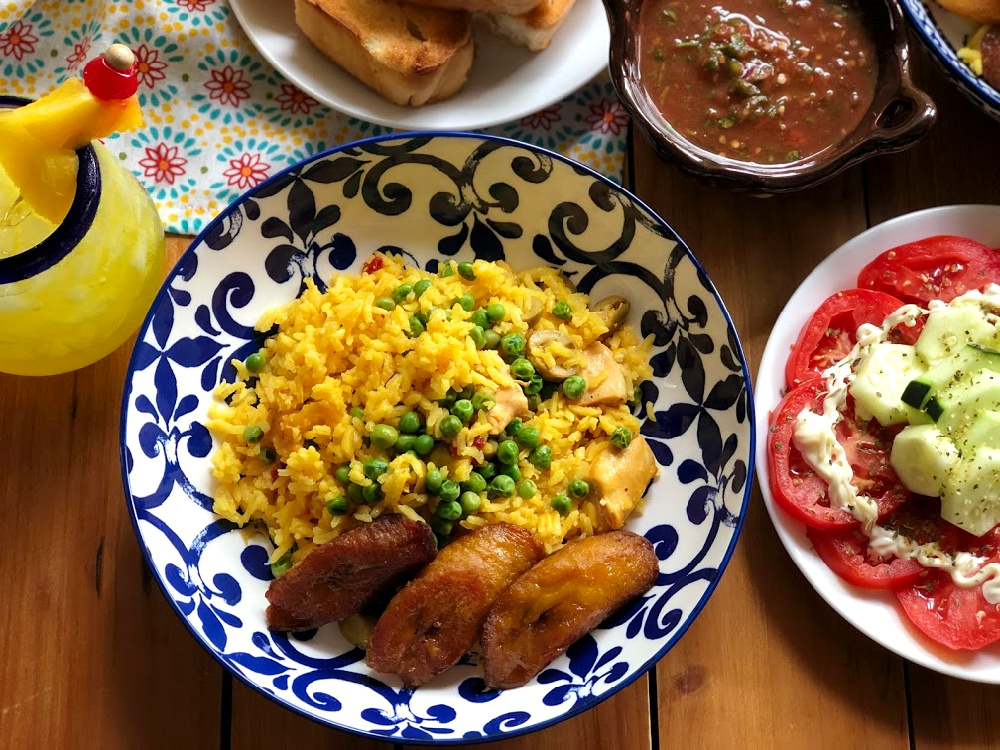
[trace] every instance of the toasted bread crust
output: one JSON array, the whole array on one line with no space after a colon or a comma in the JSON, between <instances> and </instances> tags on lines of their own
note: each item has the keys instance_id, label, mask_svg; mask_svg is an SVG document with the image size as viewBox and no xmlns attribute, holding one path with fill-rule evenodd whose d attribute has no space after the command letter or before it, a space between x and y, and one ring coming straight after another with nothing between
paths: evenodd
<instances>
[{"instance_id":1,"label":"toasted bread crust","mask_svg":"<svg viewBox=\"0 0 1000 750\"><path fill-rule=\"evenodd\" d=\"M542 0L530 11L521 15L512 15L500 13L487 13L485 18L494 31L507 38L514 43L524 46L533 51L540 51L547 48L552 39L575 4L575 0Z\"/></svg>"},{"instance_id":2,"label":"toasted bread crust","mask_svg":"<svg viewBox=\"0 0 1000 750\"><path fill-rule=\"evenodd\" d=\"M404 5L390 0L296 0L296 22L307 37L325 56L377 92L396 104L418 106L452 96L465 83L474 54L470 15L466 13Z\"/></svg>"}]
</instances>

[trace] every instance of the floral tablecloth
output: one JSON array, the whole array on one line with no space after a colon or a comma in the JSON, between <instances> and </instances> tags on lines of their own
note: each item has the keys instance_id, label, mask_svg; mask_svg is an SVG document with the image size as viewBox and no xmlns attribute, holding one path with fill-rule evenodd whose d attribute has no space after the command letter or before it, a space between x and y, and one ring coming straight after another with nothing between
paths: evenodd
<instances>
[{"instance_id":1,"label":"floral tablecloth","mask_svg":"<svg viewBox=\"0 0 1000 750\"><path fill-rule=\"evenodd\" d=\"M281 76L256 51L241 30L225 0L15 0L0 4L0 73L5 93L36 98L68 76L80 74L83 64L115 41L127 43L137 54L140 84L139 95L147 123L143 129L109 138L106 142L152 193L168 230L194 234L243 191L287 166L314 153L352 140L391 131L327 109ZM585 163L619 181L623 167L627 118L605 76L560 103L491 132L551 148Z\"/></svg>"}]
</instances>

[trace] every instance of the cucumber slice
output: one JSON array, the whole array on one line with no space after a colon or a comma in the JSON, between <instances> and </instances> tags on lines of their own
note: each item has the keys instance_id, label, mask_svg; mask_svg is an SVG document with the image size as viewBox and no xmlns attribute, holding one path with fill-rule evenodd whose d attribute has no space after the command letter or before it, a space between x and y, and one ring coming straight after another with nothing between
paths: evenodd
<instances>
[{"instance_id":1,"label":"cucumber slice","mask_svg":"<svg viewBox=\"0 0 1000 750\"><path fill-rule=\"evenodd\" d=\"M977 305L959 305L942 308L929 313L923 330L915 346L917 352L927 362L933 364L958 352L969 343L991 346L997 340L997 328L989 322L983 310Z\"/></svg>"},{"instance_id":2,"label":"cucumber slice","mask_svg":"<svg viewBox=\"0 0 1000 750\"><path fill-rule=\"evenodd\" d=\"M944 436L935 425L911 425L903 429L895 438L890 456L890 463L905 486L913 492L923 495L935 496L940 495L947 479L960 463L960 453L951 440Z\"/></svg>"},{"instance_id":3,"label":"cucumber slice","mask_svg":"<svg viewBox=\"0 0 1000 750\"><path fill-rule=\"evenodd\" d=\"M983 411L1000 411L1000 372L988 369L984 369L973 375L968 375L933 398L941 412L936 421L942 433L954 439L962 437ZM925 408L929 415L931 403L929 401Z\"/></svg>"},{"instance_id":4,"label":"cucumber slice","mask_svg":"<svg viewBox=\"0 0 1000 750\"><path fill-rule=\"evenodd\" d=\"M858 416L866 420L874 418L884 426L908 422L911 410L902 400L902 395L909 382L922 373L923 368L912 346L887 343L875 345L856 370L854 381L848 390L855 400L855 409Z\"/></svg>"},{"instance_id":5,"label":"cucumber slice","mask_svg":"<svg viewBox=\"0 0 1000 750\"><path fill-rule=\"evenodd\" d=\"M986 446L979 446L971 457L964 458L948 478L941 494L941 517L978 537L989 531L1000 522L1000 449Z\"/></svg>"},{"instance_id":6,"label":"cucumber slice","mask_svg":"<svg viewBox=\"0 0 1000 750\"><path fill-rule=\"evenodd\" d=\"M964 456L971 456L979 447L1000 448L1000 411L991 411L983 411L973 422L957 444Z\"/></svg>"}]
</instances>

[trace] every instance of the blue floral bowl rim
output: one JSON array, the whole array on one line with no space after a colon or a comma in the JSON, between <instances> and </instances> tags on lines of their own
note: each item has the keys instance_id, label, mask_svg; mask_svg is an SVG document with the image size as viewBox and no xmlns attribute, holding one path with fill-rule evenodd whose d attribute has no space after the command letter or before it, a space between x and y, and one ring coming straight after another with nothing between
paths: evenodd
<instances>
[{"instance_id":1,"label":"blue floral bowl rim","mask_svg":"<svg viewBox=\"0 0 1000 750\"><path fill-rule=\"evenodd\" d=\"M945 51L955 52L950 42L945 39L938 23L927 8L927 4L922 0L900 0L900 4L911 28L916 32L922 43L931 54L937 64L965 95L993 109L1000 115L1000 93L987 84L966 65L951 59ZM927 19L937 31L937 35L927 30L918 18L914 7L918 4L923 6L927 15Z\"/></svg>"},{"instance_id":2,"label":"blue floral bowl rim","mask_svg":"<svg viewBox=\"0 0 1000 750\"><path fill-rule=\"evenodd\" d=\"M677 643L697 618L713 594L734 553L748 512L755 476L756 434L756 415L751 378L743 346L731 316L714 284L687 244L673 228L645 203L626 188L587 166L547 148L497 135L462 131L415 131L380 135L353 141L319 152L282 170L240 195L203 228L180 257L164 280L137 333L137 342L141 341L168 288L185 264L187 260L221 222L248 199L289 173L347 150L373 144L421 137L470 139L494 142L531 151L568 165L578 173L589 176L624 194L666 230L685 251L697 271L708 283L709 289L734 337L747 394L747 407L749 438L746 482L738 520L731 540L717 569L717 574L692 610L689 618L654 655L607 693L579 700L569 711L545 722L480 738L444 738L432 740L393 738L393 743L436 746L477 744L529 734L548 728L589 710L629 686L653 668ZM154 563L139 527L129 488L126 452L126 423L138 348L136 344L130 356L125 376L119 423L119 455L123 487L132 526L145 561L167 603L197 642L233 677L256 692L292 712L326 727L368 739L380 739L363 730L325 721L267 692L236 671L220 657L216 649L199 635L171 597Z\"/></svg>"}]
</instances>

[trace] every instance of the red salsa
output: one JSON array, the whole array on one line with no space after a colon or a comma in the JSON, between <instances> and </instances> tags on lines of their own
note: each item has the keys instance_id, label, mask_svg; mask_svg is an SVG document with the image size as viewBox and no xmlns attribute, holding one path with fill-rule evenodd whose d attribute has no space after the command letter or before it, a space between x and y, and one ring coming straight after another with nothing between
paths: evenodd
<instances>
[{"instance_id":1,"label":"red salsa","mask_svg":"<svg viewBox=\"0 0 1000 750\"><path fill-rule=\"evenodd\" d=\"M687 140L704 149L735 160L764 164L781 164L810 157L834 145L854 130L872 102L877 74L877 53L854 0L648 0L643 6L639 32L640 80L657 109Z\"/></svg>"}]
</instances>

